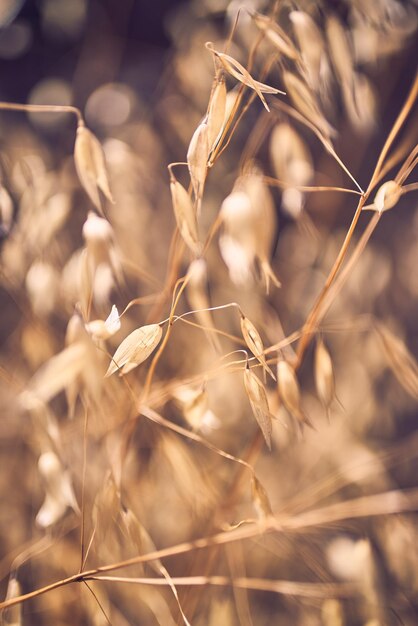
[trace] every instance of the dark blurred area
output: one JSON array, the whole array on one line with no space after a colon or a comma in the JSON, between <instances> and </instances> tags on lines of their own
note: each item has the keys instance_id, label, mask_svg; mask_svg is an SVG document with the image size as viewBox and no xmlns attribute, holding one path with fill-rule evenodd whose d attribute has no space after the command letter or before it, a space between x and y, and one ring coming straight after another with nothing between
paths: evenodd
<instances>
[{"instance_id":1,"label":"dark blurred area","mask_svg":"<svg viewBox=\"0 0 418 626\"><path fill-rule=\"evenodd\" d=\"M152 2L145 0L105 0L3 0L0 4L0 72L2 79L0 90L0 100L26 102L33 97L42 98L42 92L47 90L46 78L56 81L56 95L82 108L90 93L101 84L113 81L121 81L138 91L143 99L151 98L159 79L170 42L166 27L167 17L183 2L170 0L157 0ZM88 75L88 83L83 79Z\"/></svg>"}]
</instances>

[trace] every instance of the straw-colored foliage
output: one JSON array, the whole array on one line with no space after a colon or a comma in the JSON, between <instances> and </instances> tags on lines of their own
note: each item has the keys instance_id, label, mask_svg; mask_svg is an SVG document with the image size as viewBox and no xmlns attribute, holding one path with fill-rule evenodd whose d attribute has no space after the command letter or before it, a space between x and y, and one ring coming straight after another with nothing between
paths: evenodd
<instances>
[{"instance_id":1,"label":"straw-colored foliage","mask_svg":"<svg viewBox=\"0 0 418 626\"><path fill-rule=\"evenodd\" d=\"M418 542L416 305L418 294L417 118L418 84L416 62L417 4L412 0L241 2L225 0L173 3L163 24L171 48L166 55L135 41L133 16L152 21L158 3L120 2L115 21L111 2L54 2L36 2L39 23L32 36L50 38L55 58L33 57L31 67L47 72L67 76L68 103L39 105L32 91L26 104L0 102L0 345L0 618L3 625L175 626L414 626L417 622ZM29 3L0 2L0 65L14 67L12 43L26 37ZM24 93L19 69L11 93ZM5 69L1 93L9 94Z\"/></svg>"}]
</instances>

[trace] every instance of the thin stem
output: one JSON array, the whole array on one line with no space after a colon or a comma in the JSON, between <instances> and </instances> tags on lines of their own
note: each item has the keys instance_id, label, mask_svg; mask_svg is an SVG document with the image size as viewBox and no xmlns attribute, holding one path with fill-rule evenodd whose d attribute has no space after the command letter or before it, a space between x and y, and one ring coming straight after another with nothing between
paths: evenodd
<instances>
[{"instance_id":1,"label":"thin stem","mask_svg":"<svg viewBox=\"0 0 418 626\"><path fill-rule=\"evenodd\" d=\"M70 113L76 116L79 125L84 125L83 117L80 110L75 107L67 105L43 105L25 104L6 102L0 102L0 110L40 113Z\"/></svg>"},{"instance_id":2,"label":"thin stem","mask_svg":"<svg viewBox=\"0 0 418 626\"><path fill-rule=\"evenodd\" d=\"M358 195L362 195L363 194L359 191L342 187L326 186L313 186L293 185L268 176L264 176L263 179L265 183L271 186L275 186L280 188L289 189L289 188L298 190L299 191L312 193L319 192L339 192Z\"/></svg>"}]
</instances>

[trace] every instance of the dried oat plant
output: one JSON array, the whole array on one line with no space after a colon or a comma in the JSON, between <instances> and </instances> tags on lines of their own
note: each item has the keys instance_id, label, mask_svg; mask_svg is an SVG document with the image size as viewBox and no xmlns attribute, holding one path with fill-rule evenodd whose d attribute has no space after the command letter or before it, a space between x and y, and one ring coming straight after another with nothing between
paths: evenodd
<instances>
[{"instance_id":1,"label":"dried oat plant","mask_svg":"<svg viewBox=\"0 0 418 626\"><path fill-rule=\"evenodd\" d=\"M417 4L412 0L234 2L187 2L165 21L172 45L151 102L133 89L132 66L122 54L120 32L94 57L99 22L79 31L80 59L74 77L74 100L65 104L1 102L0 258L1 338L0 375L0 430L1 480L0 537L1 621L6 625L46 624L236 626L388 626L417 624L418 560L417 408L418 367L414 352L418 266ZM12 28L20 3L9 2L0 15L4 28ZM56 15L44 5L46 26Z\"/></svg>"}]
</instances>

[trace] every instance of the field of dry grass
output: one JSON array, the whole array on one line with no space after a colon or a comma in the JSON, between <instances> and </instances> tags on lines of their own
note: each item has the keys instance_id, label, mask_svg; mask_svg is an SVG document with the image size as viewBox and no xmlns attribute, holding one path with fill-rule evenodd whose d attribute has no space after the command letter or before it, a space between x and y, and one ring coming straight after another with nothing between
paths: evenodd
<instances>
[{"instance_id":1,"label":"field of dry grass","mask_svg":"<svg viewBox=\"0 0 418 626\"><path fill-rule=\"evenodd\" d=\"M413 626L418 623L418 458L417 407L418 185L415 168L418 162L417 6L415 1L379 0L246 2L205 0L185 3L170 12L164 26L171 42L161 69L150 54L141 56L140 82L155 81L152 95L137 83L127 34L100 44L104 56L89 56L98 40L95 26L77 31L78 66L65 85L51 79L42 93L20 103L0 102L0 343L0 618L4 625L227 626ZM63 34L88 11L89 2L77 1L62 22ZM11 29L16 16L5 2L3 29ZM57 15L45 4L44 22L53 29Z\"/></svg>"}]
</instances>

